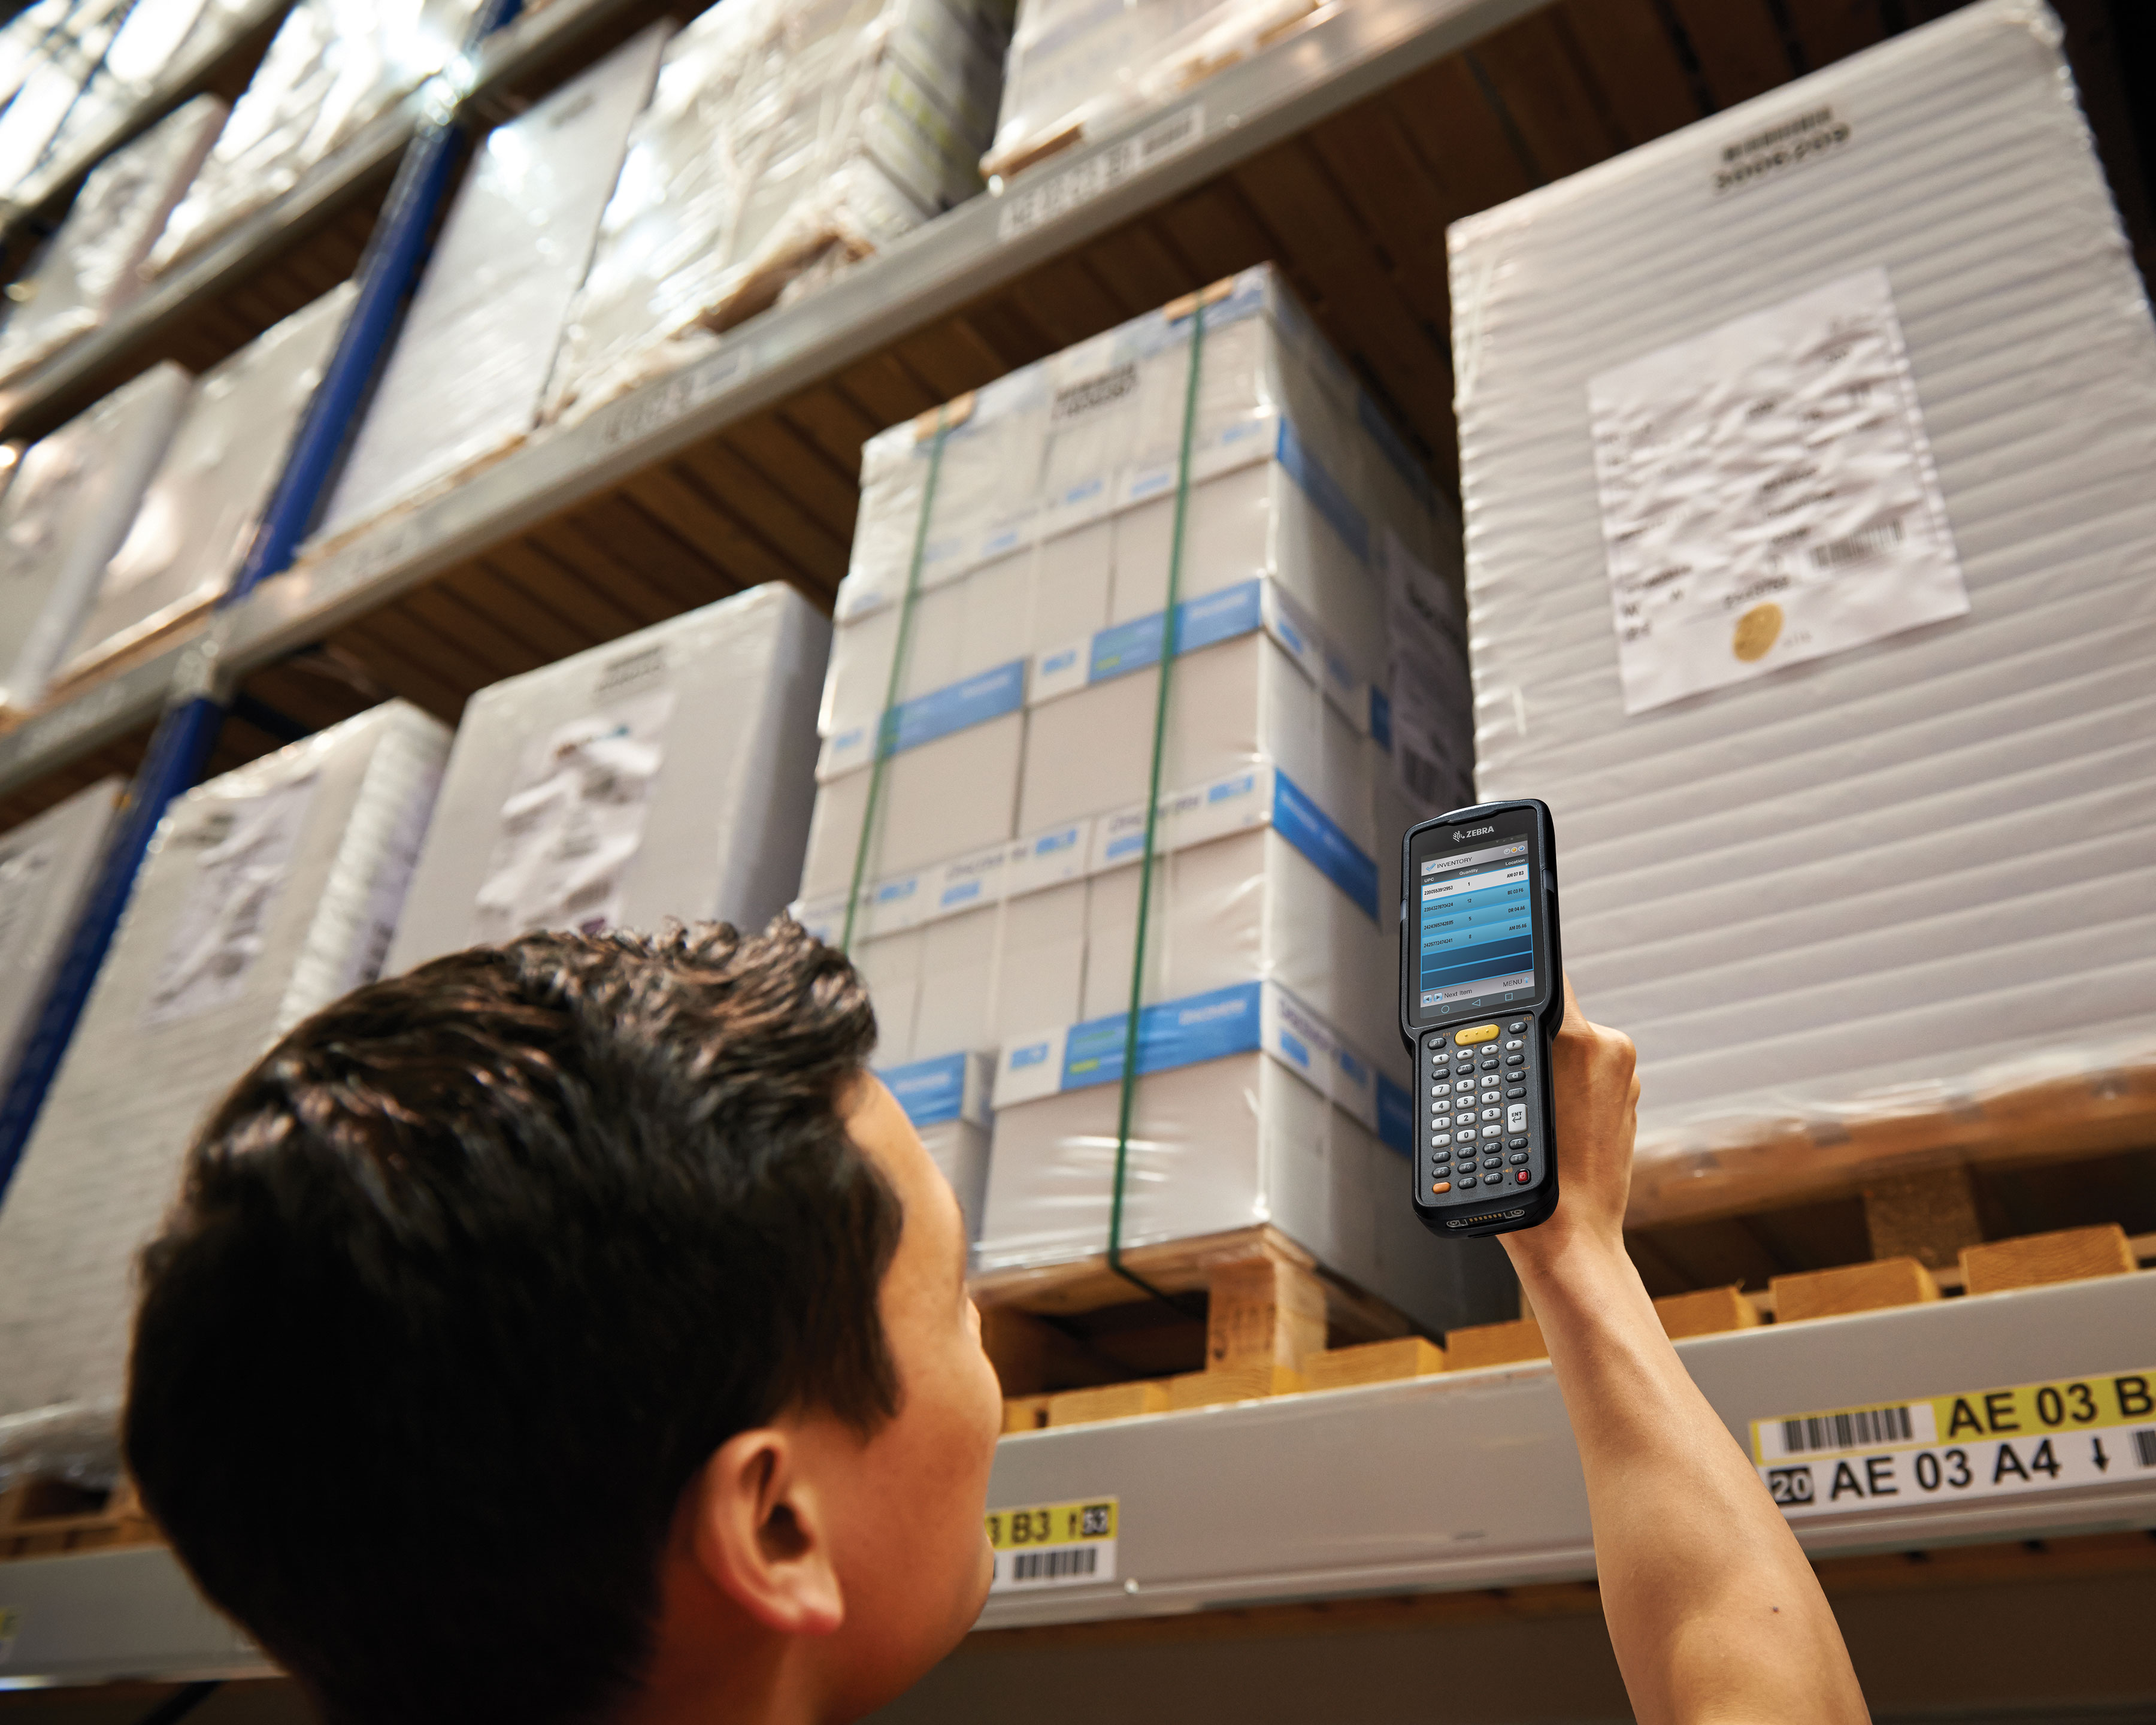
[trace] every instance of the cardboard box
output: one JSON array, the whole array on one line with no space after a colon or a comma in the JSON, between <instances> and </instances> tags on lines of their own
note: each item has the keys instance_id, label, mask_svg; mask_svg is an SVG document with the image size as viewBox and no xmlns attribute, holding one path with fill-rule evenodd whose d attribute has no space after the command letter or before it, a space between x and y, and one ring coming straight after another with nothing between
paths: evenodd
<instances>
[{"instance_id":1,"label":"cardboard box","mask_svg":"<svg viewBox=\"0 0 2156 1725\"><path fill-rule=\"evenodd\" d=\"M206 1112L284 1031L377 972L449 747L446 727L406 704L393 701L208 782L176 800L166 814L83 1016L0 1209L0 1415L49 1414L110 1433L117 1416L135 1300L134 1257L174 1197L183 1157Z\"/></svg>"},{"instance_id":2,"label":"cardboard box","mask_svg":"<svg viewBox=\"0 0 2156 1725\"><path fill-rule=\"evenodd\" d=\"M199 378L124 541L114 553L55 677L69 680L175 626L218 600L237 576L283 467L300 418L332 353L356 291L349 281L279 323Z\"/></svg>"},{"instance_id":3,"label":"cardboard box","mask_svg":"<svg viewBox=\"0 0 2156 1725\"><path fill-rule=\"evenodd\" d=\"M759 930L796 892L812 793L813 714L829 639L825 619L790 588L773 583L481 690L468 704L454 742L444 793L388 961L397 973L446 952L542 928L618 927L655 932L668 922L719 919Z\"/></svg>"},{"instance_id":4,"label":"cardboard box","mask_svg":"<svg viewBox=\"0 0 2156 1725\"><path fill-rule=\"evenodd\" d=\"M1090 0L1023 0L1011 49L1001 116L983 172L1008 175L1081 137L1095 137L1124 125L1224 65L1249 55L1318 9L1313 0L1132 0L1105 7Z\"/></svg>"},{"instance_id":5,"label":"cardboard box","mask_svg":"<svg viewBox=\"0 0 2156 1725\"><path fill-rule=\"evenodd\" d=\"M475 0L425 0L388 8L349 5L340 0L300 0L287 14L207 162L152 249L147 268L165 273L296 186L313 167L351 141L459 53L476 6Z\"/></svg>"},{"instance_id":6,"label":"cardboard box","mask_svg":"<svg viewBox=\"0 0 2156 1725\"><path fill-rule=\"evenodd\" d=\"M809 285L980 189L974 163L985 141L1009 16L999 0L731 0L700 15L669 44L651 104L638 122L549 393L549 415L583 413L711 349L712 335L772 305L791 285Z\"/></svg>"},{"instance_id":7,"label":"cardboard box","mask_svg":"<svg viewBox=\"0 0 2156 1725\"><path fill-rule=\"evenodd\" d=\"M485 140L458 193L323 520L320 538L331 541L391 507L428 492L515 445L533 429L572 303L590 261L601 216L614 189L632 124L648 99L670 26L655 24Z\"/></svg>"},{"instance_id":8,"label":"cardboard box","mask_svg":"<svg viewBox=\"0 0 2156 1725\"><path fill-rule=\"evenodd\" d=\"M1481 792L1550 803L1564 879L1564 956L1584 1008L1639 1045L1642 1156L1707 1150L1810 1122L1833 1141L1852 1120L1954 1108L2019 1063L2103 1061L2105 1046L2156 1031L2144 956L2156 940L2156 619L2145 602L2156 564L2156 333L2046 8L1986 0L1649 146L1453 227L1451 262ZM1722 343L1696 380L1774 416L1850 381L1760 334L1813 329L1822 294L1845 331L1807 352L1856 366L1879 401L1914 392L1905 454L1869 475L1843 460L1824 499L1798 485L1789 588L1737 598L1721 627L1767 606L1787 618L1780 638L1712 636L1716 688L1629 711L1625 655L1656 641L1618 639L1604 506L1635 507L1631 469L1597 468L1596 413L1671 344ZM1813 657L1798 636L1818 595L1893 593L1921 544L1962 584L1964 611ZM1747 483L1789 482L1884 423L1821 400L1820 449L1768 458ZM1691 584L1751 569L1772 538L1697 531ZM1756 452L1727 427L1697 447L1749 460Z\"/></svg>"},{"instance_id":9,"label":"cardboard box","mask_svg":"<svg viewBox=\"0 0 2156 1725\"><path fill-rule=\"evenodd\" d=\"M38 706L61 655L75 640L112 557L124 541L190 401L194 380L176 363L162 361L24 451L0 506L0 707L27 713Z\"/></svg>"},{"instance_id":10,"label":"cardboard box","mask_svg":"<svg viewBox=\"0 0 2156 1725\"><path fill-rule=\"evenodd\" d=\"M126 785L118 778L107 777L0 837L0 1093L11 1080L92 886Z\"/></svg>"},{"instance_id":11,"label":"cardboard box","mask_svg":"<svg viewBox=\"0 0 2156 1725\"><path fill-rule=\"evenodd\" d=\"M107 321L144 289L141 267L174 208L204 161L229 111L223 103L203 95L192 100L103 162L86 179L62 223L24 280L14 285L19 296L0 330L0 384L12 381Z\"/></svg>"}]
</instances>

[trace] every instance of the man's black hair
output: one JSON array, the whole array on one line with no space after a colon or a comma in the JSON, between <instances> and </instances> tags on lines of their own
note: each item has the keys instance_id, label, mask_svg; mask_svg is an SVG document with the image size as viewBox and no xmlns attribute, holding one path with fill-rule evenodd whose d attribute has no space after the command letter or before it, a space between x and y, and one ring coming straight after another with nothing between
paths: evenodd
<instances>
[{"instance_id":1,"label":"man's black hair","mask_svg":"<svg viewBox=\"0 0 2156 1725\"><path fill-rule=\"evenodd\" d=\"M875 1038L865 991L844 958L783 920L755 937L714 924L662 937L539 935L451 956L352 993L285 1035L221 1104L190 1155L181 1204L145 1256L124 1440L143 1498L206 1594L246 1626L341 1725L544 1724L603 1718L634 1689L652 1649L662 1554L684 1487L723 1440L793 1407L824 1408L867 1433L895 1411L899 1392L876 1302L902 1222L896 1194L847 1134L840 1115Z\"/></svg>"}]
</instances>

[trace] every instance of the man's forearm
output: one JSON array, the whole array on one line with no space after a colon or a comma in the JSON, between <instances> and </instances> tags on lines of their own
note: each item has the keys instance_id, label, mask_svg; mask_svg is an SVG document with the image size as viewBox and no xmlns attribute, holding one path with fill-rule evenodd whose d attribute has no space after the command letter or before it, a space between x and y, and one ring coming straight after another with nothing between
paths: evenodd
<instances>
[{"instance_id":1,"label":"man's forearm","mask_svg":"<svg viewBox=\"0 0 2156 1725\"><path fill-rule=\"evenodd\" d=\"M1577 1436L1589 1490L1604 1613L1635 1707L1642 1721L1864 1720L1866 1710L1830 1612L1800 1548L1744 1454L1683 1369L1621 1245L1586 1234L1513 1236L1514 1256L1544 1335Z\"/></svg>"}]
</instances>

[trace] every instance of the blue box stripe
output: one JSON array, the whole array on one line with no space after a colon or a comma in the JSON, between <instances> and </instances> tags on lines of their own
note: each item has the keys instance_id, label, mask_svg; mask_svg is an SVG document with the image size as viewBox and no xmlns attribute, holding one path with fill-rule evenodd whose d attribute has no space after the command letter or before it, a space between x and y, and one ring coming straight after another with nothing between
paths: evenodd
<instances>
[{"instance_id":1,"label":"blue box stripe","mask_svg":"<svg viewBox=\"0 0 2156 1725\"><path fill-rule=\"evenodd\" d=\"M1378 876L1376 864L1282 771L1276 770L1273 824L1276 831L1317 867L1373 922L1377 919Z\"/></svg>"},{"instance_id":2,"label":"blue box stripe","mask_svg":"<svg viewBox=\"0 0 2156 1725\"><path fill-rule=\"evenodd\" d=\"M1371 559L1370 532L1366 518L1332 475L1326 470L1301 439L1291 422L1284 418L1280 421L1276 459L1360 561L1368 565Z\"/></svg>"},{"instance_id":3,"label":"blue box stripe","mask_svg":"<svg viewBox=\"0 0 2156 1725\"><path fill-rule=\"evenodd\" d=\"M1188 653L1257 630L1262 621L1261 581L1255 578L1215 593L1178 603L1177 637L1179 653ZM1165 612L1152 614L1101 631L1093 636L1089 654L1088 681L1095 683L1158 664L1163 649Z\"/></svg>"},{"instance_id":4,"label":"blue box stripe","mask_svg":"<svg viewBox=\"0 0 2156 1725\"><path fill-rule=\"evenodd\" d=\"M1137 1069L1140 1075L1183 1067L1260 1048L1261 983L1251 982L1142 1009L1139 1018ZM1121 1082L1128 1014L1116 1014L1073 1026L1067 1035L1061 1088L1067 1090Z\"/></svg>"},{"instance_id":5,"label":"blue box stripe","mask_svg":"<svg viewBox=\"0 0 2156 1725\"><path fill-rule=\"evenodd\" d=\"M1026 661L1021 658L969 679L899 705L885 714L880 732L882 752L886 757L1019 710L1023 706Z\"/></svg>"},{"instance_id":6,"label":"blue box stripe","mask_svg":"<svg viewBox=\"0 0 2156 1725\"><path fill-rule=\"evenodd\" d=\"M875 1073L901 1104L916 1129L961 1118L964 1102L968 1055L962 1052L879 1070Z\"/></svg>"}]
</instances>

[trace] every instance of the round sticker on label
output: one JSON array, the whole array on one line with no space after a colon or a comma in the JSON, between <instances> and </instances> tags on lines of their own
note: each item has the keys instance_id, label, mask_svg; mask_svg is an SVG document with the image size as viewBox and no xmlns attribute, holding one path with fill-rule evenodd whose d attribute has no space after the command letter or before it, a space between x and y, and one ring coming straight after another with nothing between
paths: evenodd
<instances>
[{"instance_id":1,"label":"round sticker on label","mask_svg":"<svg viewBox=\"0 0 2156 1725\"><path fill-rule=\"evenodd\" d=\"M1782 608L1771 603L1760 604L1746 612L1737 622L1732 644L1734 655L1742 662L1751 663L1760 660L1771 649L1780 634L1784 621Z\"/></svg>"}]
</instances>

